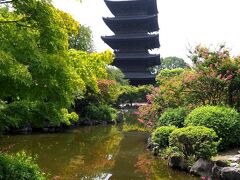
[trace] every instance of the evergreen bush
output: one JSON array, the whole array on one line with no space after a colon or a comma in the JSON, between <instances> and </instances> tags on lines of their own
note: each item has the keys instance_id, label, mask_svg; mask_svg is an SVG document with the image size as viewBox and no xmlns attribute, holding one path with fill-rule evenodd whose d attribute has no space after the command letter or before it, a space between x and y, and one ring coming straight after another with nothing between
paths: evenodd
<instances>
[{"instance_id":1,"label":"evergreen bush","mask_svg":"<svg viewBox=\"0 0 240 180\"><path fill-rule=\"evenodd\" d=\"M98 105L90 104L84 108L84 114L85 118L92 120L107 121L109 121L116 120L117 116L117 110L107 105Z\"/></svg>"},{"instance_id":2,"label":"evergreen bush","mask_svg":"<svg viewBox=\"0 0 240 180\"><path fill-rule=\"evenodd\" d=\"M202 158L206 159L210 159L212 156L217 154L217 148L219 143L218 138L216 132L212 129L202 126L190 126L182 128L176 129L170 134L169 139L169 146L179 150L180 153L184 155L184 158L188 159L192 157L196 158L194 159Z\"/></svg>"},{"instance_id":3,"label":"evergreen bush","mask_svg":"<svg viewBox=\"0 0 240 180\"><path fill-rule=\"evenodd\" d=\"M32 156L27 156L25 152L20 152L22 153L18 153L15 155L11 155L3 153L0 153L0 180L42 180L46 179L38 166L35 162L34 158L30 157Z\"/></svg>"},{"instance_id":4,"label":"evergreen bush","mask_svg":"<svg viewBox=\"0 0 240 180\"><path fill-rule=\"evenodd\" d=\"M184 123L184 120L188 113L188 109L184 107L179 107L177 108L173 108L175 109L171 108L167 109L161 116L158 121L158 126L168 126L170 125L175 126L181 128L179 127L183 127Z\"/></svg>"},{"instance_id":5,"label":"evergreen bush","mask_svg":"<svg viewBox=\"0 0 240 180\"><path fill-rule=\"evenodd\" d=\"M158 127L152 134L152 141L155 145L156 143L160 149L165 148L169 145L169 135L176 129L178 129L174 126L160 126L162 127Z\"/></svg>"},{"instance_id":6,"label":"evergreen bush","mask_svg":"<svg viewBox=\"0 0 240 180\"><path fill-rule=\"evenodd\" d=\"M218 136L218 137L222 139L221 143L219 148L222 150L222 149L226 149L227 147L236 146L240 144L240 140L239 136L240 132L240 124L239 113L234 109L226 107L214 106L203 106L195 109L189 114L188 115L185 120L185 125L203 126L214 129Z\"/></svg>"}]
</instances>

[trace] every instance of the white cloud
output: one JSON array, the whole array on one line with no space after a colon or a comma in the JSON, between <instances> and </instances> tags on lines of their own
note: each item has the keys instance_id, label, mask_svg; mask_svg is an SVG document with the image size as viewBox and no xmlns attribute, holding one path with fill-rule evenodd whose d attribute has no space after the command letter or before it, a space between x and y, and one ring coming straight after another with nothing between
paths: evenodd
<instances>
[{"instance_id":1,"label":"white cloud","mask_svg":"<svg viewBox=\"0 0 240 180\"><path fill-rule=\"evenodd\" d=\"M240 54L240 27L238 24L238 19L240 16L239 6L240 2L236 0L161 0L157 0L159 13L160 39L161 46L160 50L162 57L171 56L178 56L186 59L187 49L188 45L194 46L199 43L207 45L216 45L225 42L227 46L231 48L234 55ZM72 14L74 18L83 24L90 26L93 32L95 45L98 51L102 51L110 48L103 43L100 37L102 35L111 34L111 32L103 22L102 20L102 16L111 16L111 14L107 8L103 0L83 0L83 3L80 3L75 0L54 0L54 5L60 9Z\"/></svg>"}]
</instances>

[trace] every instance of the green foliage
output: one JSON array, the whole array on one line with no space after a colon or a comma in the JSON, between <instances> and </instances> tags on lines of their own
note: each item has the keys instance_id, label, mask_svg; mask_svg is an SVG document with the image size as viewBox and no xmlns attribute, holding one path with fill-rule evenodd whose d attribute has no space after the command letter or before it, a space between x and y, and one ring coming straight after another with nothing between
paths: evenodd
<instances>
[{"instance_id":1,"label":"green foliage","mask_svg":"<svg viewBox=\"0 0 240 180\"><path fill-rule=\"evenodd\" d=\"M84 113L83 113L86 119L92 120L105 121L109 121L116 120L117 116L117 110L107 105L98 105L90 104L84 108Z\"/></svg>"},{"instance_id":2,"label":"green foliage","mask_svg":"<svg viewBox=\"0 0 240 180\"><path fill-rule=\"evenodd\" d=\"M102 53L89 53L82 51L77 51L73 49L70 49L67 54L69 59L68 63L73 67L77 74L82 79L85 84L86 89L96 93L99 91L98 86L98 79L103 79L107 77L107 73L105 68L107 64L110 64L113 60L113 55L111 51L106 51Z\"/></svg>"},{"instance_id":3,"label":"green foliage","mask_svg":"<svg viewBox=\"0 0 240 180\"><path fill-rule=\"evenodd\" d=\"M67 50L68 46L68 37L67 30L65 26L64 22L60 15L58 10L51 5L48 1L42 0L39 1L35 0L26 0L24 1L13 1L12 4L16 11L15 12L18 16L22 16L26 20L24 24L24 26L30 26L33 30L37 31L36 35L38 36L39 40L39 47L49 53L57 53L58 51Z\"/></svg>"},{"instance_id":4,"label":"green foliage","mask_svg":"<svg viewBox=\"0 0 240 180\"><path fill-rule=\"evenodd\" d=\"M122 131L125 132L137 131L140 132L151 132L150 129L140 125L136 124L129 124L125 123L124 122Z\"/></svg>"},{"instance_id":5,"label":"green foliage","mask_svg":"<svg viewBox=\"0 0 240 180\"><path fill-rule=\"evenodd\" d=\"M195 109L186 117L185 122L186 125L196 125L205 126L214 129L217 134L219 138L222 138L222 141L220 145L220 149L225 149L229 147L230 146L236 146L240 144L239 133L240 135L240 124L239 113L234 109L226 107L210 106L203 106Z\"/></svg>"},{"instance_id":6,"label":"green foliage","mask_svg":"<svg viewBox=\"0 0 240 180\"><path fill-rule=\"evenodd\" d=\"M172 147L177 147L174 149L178 149L180 153L184 154L184 156L187 160L190 157L195 157L195 160L199 158L209 159L213 156L217 154L217 148L219 143L217 140L217 135L213 129L207 128L203 126L190 126L183 128L177 129L172 132L169 137L169 145Z\"/></svg>"},{"instance_id":7,"label":"green foliage","mask_svg":"<svg viewBox=\"0 0 240 180\"><path fill-rule=\"evenodd\" d=\"M170 125L174 126L179 127L179 128L184 126L184 120L187 115L189 112L189 110L187 108L183 107L179 107L174 109L172 108L170 108L165 111L164 112L161 116L158 121L158 126L166 126Z\"/></svg>"},{"instance_id":8,"label":"green foliage","mask_svg":"<svg viewBox=\"0 0 240 180\"><path fill-rule=\"evenodd\" d=\"M240 70L240 56L235 57L230 55L230 51L224 45L220 45L219 48L212 50L201 45L198 45L195 49L191 54L191 57L196 67L196 72L198 73L198 77L195 81L199 79L198 84L194 87L200 87L199 89L195 88L192 91L196 90L195 94L199 96L206 96L205 99L207 102L206 104L220 105L222 103L230 105L230 106L240 108L240 73L239 68ZM190 82L190 88L192 85Z\"/></svg>"},{"instance_id":9,"label":"green foliage","mask_svg":"<svg viewBox=\"0 0 240 180\"><path fill-rule=\"evenodd\" d=\"M174 56L172 57L167 57L163 59L161 59L161 65L159 67L160 70L165 69L173 69L180 68L184 68L188 65L187 64L182 58L179 58Z\"/></svg>"},{"instance_id":10,"label":"green foliage","mask_svg":"<svg viewBox=\"0 0 240 180\"><path fill-rule=\"evenodd\" d=\"M163 127L158 127L152 134L152 142L157 144L160 149L167 148L165 147L169 146L169 137L172 132L177 129L175 126L161 126Z\"/></svg>"},{"instance_id":11,"label":"green foliage","mask_svg":"<svg viewBox=\"0 0 240 180\"><path fill-rule=\"evenodd\" d=\"M115 80L109 80L106 79L102 80L98 80L98 86L99 90L100 90L98 94L96 94L96 99L98 99L98 103L111 104L115 104L119 95L120 88L119 84L117 84Z\"/></svg>"},{"instance_id":12,"label":"green foliage","mask_svg":"<svg viewBox=\"0 0 240 180\"><path fill-rule=\"evenodd\" d=\"M97 53L87 54L89 53L73 50L68 50L68 37L76 34L78 30L78 23L69 15L53 7L48 1L42 0L28 0L24 1L12 1L13 9L4 8L0 8L0 104L1 108L0 115L0 129L19 128L23 126L28 125L40 127L48 124L55 125L65 124L70 125L71 120L77 120L77 115L70 110L74 104L76 99L83 99L88 92L99 93L98 80L107 77L105 66L112 62L113 56L111 52Z\"/></svg>"},{"instance_id":13,"label":"green foliage","mask_svg":"<svg viewBox=\"0 0 240 180\"><path fill-rule=\"evenodd\" d=\"M137 102L142 102L146 101L146 95L150 93L152 88L152 86L147 85L144 85L136 87L134 86L122 86L122 89L120 94L118 98L118 102L121 103L130 103L132 106L132 103Z\"/></svg>"},{"instance_id":14,"label":"green foliage","mask_svg":"<svg viewBox=\"0 0 240 180\"><path fill-rule=\"evenodd\" d=\"M160 85L162 81L166 79L172 78L178 76L184 72L184 69L180 68L175 68L177 69L165 69L160 71L156 78L156 80L157 80Z\"/></svg>"},{"instance_id":15,"label":"green foliage","mask_svg":"<svg viewBox=\"0 0 240 180\"><path fill-rule=\"evenodd\" d=\"M69 46L70 50L72 48L78 50L90 52L92 52L94 51L94 47L92 37L92 32L90 28L82 25L80 25L78 29L78 31L76 35L72 34L74 35L69 36Z\"/></svg>"},{"instance_id":16,"label":"green foliage","mask_svg":"<svg viewBox=\"0 0 240 180\"><path fill-rule=\"evenodd\" d=\"M42 180L46 179L38 166L35 161L35 159L29 156L27 156L25 152L20 152L22 153L18 153L15 155L11 155L0 153L0 179L3 180Z\"/></svg>"},{"instance_id":17,"label":"green foliage","mask_svg":"<svg viewBox=\"0 0 240 180\"><path fill-rule=\"evenodd\" d=\"M116 67L112 66L107 66L106 71L107 69L108 77L110 80L114 80L121 85L125 86L128 85L128 80L124 79L125 75L123 74L121 70Z\"/></svg>"},{"instance_id":18,"label":"green foliage","mask_svg":"<svg viewBox=\"0 0 240 180\"><path fill-rule=\"evenodd\" d=\"M192 104L200 106L201 105L219 105L226 104L227 96L226 98L227 92L227 86L225 82L217 78L211 77L207 75L199 74L199 72L195 71L195 73L190 76L186 76L186 77L183 84L185 88L189 93L188 92L188 96L189 102L190 100Z\"/></svg>"}]
</instances>

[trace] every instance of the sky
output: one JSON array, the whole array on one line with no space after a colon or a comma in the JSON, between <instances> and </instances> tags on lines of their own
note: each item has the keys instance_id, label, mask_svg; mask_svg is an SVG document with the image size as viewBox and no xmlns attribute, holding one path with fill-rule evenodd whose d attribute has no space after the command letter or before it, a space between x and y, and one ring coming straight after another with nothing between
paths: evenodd
<instances>
[{"instance_id":1,"label":"sky","mask_svg":"<svg viewBox=\"0 0 240 180\"><path fill-rule=\"evenodd\" d=\"M197 44L202 44L208 47L215 47L220 44L224 43L230 48L232 55L240 55L240 9L239 11L240 4L240 0L157 0L159 15L159 25L160 29L159 33L161 46L159 50L162 57L172 56L176 56L187 60L188 49L193 49ZM64 11L69 13L78 21L82 24L90 27L93 33L93 37L95 48L99 53L107 49L112 49L101 40L101 35L112 35L112 33L104 23L101 17L109 17L113 16L106 6L103 0L85 0L81 3L77 0L53 0L54 6Z\"/></svg>"}]
</instances>

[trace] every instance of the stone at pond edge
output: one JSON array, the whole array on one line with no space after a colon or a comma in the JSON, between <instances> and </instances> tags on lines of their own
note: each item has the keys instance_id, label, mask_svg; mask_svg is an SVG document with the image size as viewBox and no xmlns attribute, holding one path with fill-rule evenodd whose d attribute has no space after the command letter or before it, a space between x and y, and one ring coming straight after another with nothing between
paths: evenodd
<instances>
[{"instance_id":1,"label":"stone at pond edge","mask_svg":"<svg viewBox=\"0 0 240 180\"><path fill-rule=\"evenodd\" d=\"M223 180L240 180L240 173L238 169L233 167L225 167L221 169L220 175L220 179Z\"/></svg>"},{"instance_id":2,"label":"stone at pond edge","mask_svg":"<svg viewBox=\"0 0 240 180\"><path fill-rule=\"evenodd\" d=\"M150 134L147 140L147 148L150 149L152 148L152 134Z\"/></svg>"},{"instance_id":3,"label":"stone at pond edge","mask_svg":"<svg viewBox=\"0 0 240 180\"><path fill-rule=\"evenodd\" d=\"M188 170L187 164L185 160L181 157L177 156L172 156L174 157L169 157L168 162L168 166L174 169L183 170L185 171Z\"/></svg>"},{"instance_id":4,"label":"stone at pond edge","mask_svg":"<svg viewBox=\"0 0 240 180\"><path fill-rule=\"evenodd\" d=\"M228 165L228 163L226 161L222 160L217 160L216 162L215 160L215 165L221 167L227 167Z\"/></svg>"},{"instance_id":5,"label":"stone at pond edge","mask_svg":"<svg viewBox=\"0 0 240 180\"><path fill-rule=\"evenodd\" d=\"M124 115L123 111L119 111L121 112L118 112L117 117L117 123L120 123L124 121Z\"/></svg>"},{"instance_id":6,"label":"stone at pond edge","mask_svg":"<svg viewBox=\"0 0 240 180\"><path fill-rule=\"evenodd\" d=\"M212 169L214 165L214 162L210 160L206 160L201 158L197 160L193 165L190 170L190 173L194 174L198 176L208 176L212 174Z\"/></svg>"},{"instance_id":7,"label":"stone at pond edge","mask_svg":"<svg viewBox=\"0 0 240 180\"><path fill-rule=\"evenodd\" d=\"M214 165L212 169L212 177L216 179L220 179L221 170L225 167L229 166L227 165L229 164L225 161L217 160L214 164Z\"/></svg>"}]
</instances>

